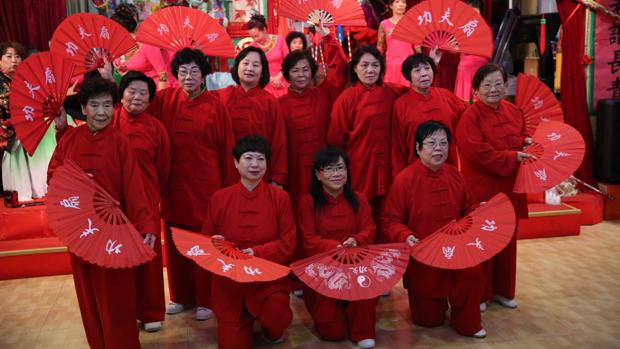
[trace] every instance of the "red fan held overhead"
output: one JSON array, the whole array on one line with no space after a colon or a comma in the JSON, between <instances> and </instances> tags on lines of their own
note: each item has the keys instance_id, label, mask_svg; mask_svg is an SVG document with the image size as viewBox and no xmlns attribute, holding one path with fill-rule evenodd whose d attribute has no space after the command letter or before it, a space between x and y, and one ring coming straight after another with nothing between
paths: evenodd
<instances>
[{"instance_id":1,"label":"red fan held overhead","mask_svg":"<svg viewBox=\"0 0 620 349\"><path fill-rule=\"evenodd\" d=\"M580 165L583 159L585 151L585 143L583 138L577 130L570 126L561 122L549 121L539 125L532 138L533 142L522 151L535 155L536 159L527 159L521 162L515 183L514 191L520 193L533 193L542 192L555 186L571 176Z\"/></svg>"},{"instance_id":2,"label":"red fan held overhead","mask_svg":"<svg viewBox=\"0 0 620 349\"><path fill-rule=\"evenodd\" d=\"M350 301L375 298L388 291L399 281L407 267L409 259L409 247L403 243L372 245L365 247L343 247L321 253L293 263L291 269L301 281L314 290L327 297Z\"/></svg>"},{"instance_id":3,"label":"red fan held overhead","mask_svg":"<svg viewBox=\"0 0 620 349\"><path fill-rule=\"evenodd\" d=\"M60 55L76 65L75 75L80 75L88 71L103 67L106 61L111 63L117 58L127 53L137 46L136 41L131 37L130 33L117 23L103 16L87 13L79 13L66 18L55 30L50 45L52 53Z\"/></svg>"},{"instance_id":4,"label":"red fan held overhead","mask_svg":"<svg viewBox=\"0 0 620 349\"><path fill-rule=\"evenodd\" d=\"M518 76L516 89L515 104L522 112L524 116L526 130L529 135L533 134L537 127L541 122L552 121L564 122L564 115L562 110L560 104L551 90L535 76L520 73Z\"/></svg>"},{"instance_id":5,"label":"red fan held overhead","mask_svg":"<svg viewBox=\"0 0 620 349\"><path fill-rule=\"evenodd\" d=\"M242 253L237 249L234 243L222 240L212 239L208 236L183 230L178 228L172 228L174 243L181 254L197 263L202 268L206 270L242 283L251 282L261 282L277 280L284 277L289 274L290 270L288 267L263 259Z\"/></svg>"},{"instance_id":6,"label":"red fan held overhead","mask_svg":"<svg viewBox=\"0 0 620 349\"><path fill-rule=\"evenodd\" d=\"M155 257L155 252L144 243L144 239L120 209L120 203L111 196L73 162L68 161L56 169L50 182L46 205L49 225L68 248L73 253L87 261L102 267L111 268L130 268L144 263Z\"/></svg>"},{"instance_id":7,"label":"red fan held overhead","mask_svg":"<svg viewBox=\"0 0 620 349\"><path fill-rule=\"evenodd\" d=\"M158 10L147 18L140 26L137 32L136 38L139 42L174 51L185 48L200 49L206 56L235 57L234 44L223 26L210 16L198 10L184 7L175 6Z\"/></svg>"},{"instance_id":8,"label":"red fan held overhead","mask_svg":"<svg viewBox=\"0 0 620 349\"><path fill-rule=\"evenodd\" d=\"M327 26L337 25L352 26L366 26L364 14L357 0L281 0L279 10L279 15L295 20L304 21L317 26L320 22Z\"/></svg>"},{"instance_id":9,"label":"red fan held overhead","mask_svg":"<svg viewBox=\"0 0 620 349\"><path fill-rule=\"evenodd\" d=\"M479 13L460 0L426 0L408 10L396 26L392 34L397 39L414 44L432 48L437 47L442 50L446 50L456 53L463 53L491 58L494 49L493 38L491 30Z\"/></svg>"},{"instance_id":10,"label":"red fan held overhead","mask_svg":"<svg viewBox=\"0 0 620 349\"><path fill-rule=\"evenodd\" d=\"M49 52L41 52L29 56L23 63L19 65L12 80L10 101L11 119L16 131L17 136L27 152L32 156L55 117L59 116L74 69L75 65L57 55L53 55Z\"/></svg>"},{"instance_id":11,"label":"red fan held overhead","mask_svg":"<svg viewBox=\"0 0 620 349\"><path fill-rule=\"evenodd\" d=\"M444 269L462 269L475 266L493 257L507 245L515 232L516 220L515 212L509 199L505 194L500 193L461 219L448 224L416 244L411 250L411 256L418 261L433 267Z\"/></svg>"}]
</instances>

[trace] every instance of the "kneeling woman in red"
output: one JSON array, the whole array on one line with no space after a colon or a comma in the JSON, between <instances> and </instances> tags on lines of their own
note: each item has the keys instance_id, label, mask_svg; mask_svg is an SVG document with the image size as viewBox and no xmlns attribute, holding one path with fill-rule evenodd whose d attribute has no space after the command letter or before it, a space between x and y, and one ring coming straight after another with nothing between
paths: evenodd
<instances>
[{"instance_id":1,"label":"kneeling woman in red","mask_svg":"<svg viewBox=\"0 0 620 349\"><path fill-rule=\"evenodd\" d=\"M281 264L289 260L295 248L296 240L296 229L289 197L285 191L262 181L271 153L269 143L263 137L251 135L239 139L233 149L234 161L241 178L237 184L219 190L212 196L202 232L211 235L215 239L222 239L236 243L241 252ZM269 282L239 283L224 277L213 275L212 284L212 305L218 324L218 345L220 349L233 348L252 348L252 329L254 321L258 320L267 339L273 342L281 342L286 328L291 324L292 312L289 306L289 280L285 278Z\"/></svg>"},{"instance_id":2,"label":"kneeling woman in red","mask_svg":"<svg viewBox=\"0 0 620 349\"><path fill-rule=\"evenodd\" d=\"M348 172L349 159L345 152L336 148L324 148L315 155L310 188L310 193L303 197L298 210L298 223L302 234L304 253L310 256L342 246L368 245L374 241L375 226L369 204L364 196L353 191ZM326 297L308 288L304 292L304 301L312 317L319 336L325 340L342 340L348 336L351 340L356 341L361 348L372 348L375 344L376 298L372 299L348 302Z\"/></svg>"},{"instance_id":3,"label":"kneeling woman in red","mask_svg":"<svg viewBox=\"0 0 620 349\"><path fill-rule=\"evenodd\" d=\"M134 150L128 139L110 125L114 114L114 106L118 100L117 89L113 82L99 78L85 79L80 92L80 102L82 111L86 116L86 124L66 131L55 151L48 167L48 181L52 178L57 168L67 161L73 161L119 203L123 211L139 232L145 234L145 241L153 242L159 231L152 205L147 195ZM134 268L105 268L88 262L74 254L70 253L72 269L79 306L89 346L96 349L117 349L140 348L138 330L136 323L136 274Z\"/></svg>"},{"instance_id":4,"label":"kneeling woman in red","mask_svg":"<svg viewBox=\"0 0 620 349\"><path fill-rule=\"evenodd\" d=\"M467 214L476 204L465 182L455 167L445 163L450 143L450 132L448 126L436 121L427 121L418 126L414 139L415 149L419 160L408 166L397 176L387 197L383 220L385 234L393 241L398 242L405 241L412 246L453 220L458 220ZM434 327L442 325L445 320L445 313L449 304L451 309L450 324L460 334L481 338L486 336L486 331L482 328L479 301L482 292L483 274L480 266L458 270L447 270L435 268L411 259L404 280L408 293L410 310L414 324L426 327Z\"/></svg>"}]
</instances>

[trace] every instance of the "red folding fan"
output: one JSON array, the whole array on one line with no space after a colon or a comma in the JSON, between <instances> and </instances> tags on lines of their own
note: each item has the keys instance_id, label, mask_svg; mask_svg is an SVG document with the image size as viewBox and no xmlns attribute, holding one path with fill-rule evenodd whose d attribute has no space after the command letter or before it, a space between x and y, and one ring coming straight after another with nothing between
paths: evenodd
<instances>
[{"instance_id":1,"label":"red folding fan","mask_svg":"<svg viewBox=\"0 0 620 349\"><path fill-rule=\"evenodd\" d=\"M375 298L388 291L399 281L407 267L409 259L409 247L404 243L395 243L391 244L370 245L366 247L344 247L333 249L293 263L291 269L301 281L317 292L327 297L350 301Z\"/></svg>"},{"instance_id":2,"label":"red folding fan","mask_svg":"<svg viewBox=\"0 0 620 349\"><path fill-rule=\"evenodd\" d=\"M74 162L68 161L56 169L49 185L46 205L49 225L71 252L91 263L108 268L130 268L146 262L155 257L155 252L143 242L143 238L121 210L120 203L111 196L98 184L85 173Z\"/></svg>"},{"instance_id":3,"label":"red folding fan","mask_svg":"<svg viewBox=\"0 0 620 349\"><path fill-rule=\"evenodd\" d=\"M579 167L583 159L585 151L585 143L583 138L577 130L570 126L561 122L551 121L539 124L532 138L533 142L522 151L534 155L537 159L528 159L521 162L513 191L521 193L532 193L541 192L553 187L572 175L575 170Z\"/></svg>"},{"instance_id":4,"label":"red folding fan","mask_svg":"<svg viewBox=\"0 0 620 349\"><path fill-rule=\"evenodd\" d=\"M60 116L60 108L62 107L75 65L57 55L53 55L49 52L41 52L29 56L23 63L18 66L12 81L10 103L12 122L15 127L17 136L27 152L32 156L55 117Z\"/></svg>"},{"instance_id":5,"label":"red folding fan","mask_svg":"<svg viewBox=\"0 0 620 349\"><path fill-rule=\"evenodd\" d=\"M491 30L479 13L460 0L426 0L408 10L398 23L393 32L394 38L407 42L432 48L436 47L456 53L463 53L491 58L494 49L493 36Z\"/></svg>"},{"instance_id":6,"label":"red folding fan","mask_svg":"<svg viewBox=\"0 0 620 349\"><path fill-rule=\"evenodd\" d=\"M564 115L562 110L560 104L551 90L535 76L520 73L518 76L515 100L515 104L522 112L524 116L526 129L528 134L532 135L540 122L553 121L564 122Z\"/></svg>"},{"instance_id":7,"label":"red folding fan","mask_svg":"<svg viewBox=\"0 0 620 349\"><path fill-rule=\"evenodd\" d=\"M80 75L88 71L103 67L106 61L111 62L135 48L137 44L128 31L117 23L103 16L87 13L80 13L67 17L57 28L53 34L50 47L52 52L76 64L75 75Z\"/></svg>"},{"instance_id":8,"label":"red folding fan","mask_svg":"<svg viewBox=\"0 0 620 349\"><path fill-rule=\"evenodd\" d=\"M500 193L461 219L448 224L422 240L411 249L411 256L420 262L440 269L462 269L475 266L491 258L503 249L510 241L515 232L516 220L515 212L509 199L505 194Z\"/></svg>"},{"instance_id":9,"label":"red folding fan","mask_svg":"<svg viewBox=\"0 0 620 349\"><path fill-rule=\"evenodd\" d=\"M234 243L228 241L212 239L208 236L183 230L178 228L172 228L174 242L177 248L182 255L193 260L202 268L206 270L241 283L273 281L284 277L289 274L290 268L264 259L242 253L237 249Z\"/></svg>"},{"instance_id":10,"label":"red folding fan","mask_svg":"<svg viewBox=\"0 0 620 349\"><path fill-rule=\"evenodd\" d=\"M279 10L279 15L295 20L306 21L311 24L316 25L321 22L327 26L339 25L350 26L366 26L365 16L357 0L281 0Z\"/></svg>"},{"instance_id":11,"label":"red folding fan","mask_svg":"<svg viewBox=\"0 0 620 349\"><path fill-rule=\"evenodd\" d=\"M136 38L139 42L174 51L188 47L202 50L206 56L235 57L234 45L225 28L210 16L196 9L175 6L162 9L149 16L140 26L137 32Z\"/></svg>"}]
</instances>

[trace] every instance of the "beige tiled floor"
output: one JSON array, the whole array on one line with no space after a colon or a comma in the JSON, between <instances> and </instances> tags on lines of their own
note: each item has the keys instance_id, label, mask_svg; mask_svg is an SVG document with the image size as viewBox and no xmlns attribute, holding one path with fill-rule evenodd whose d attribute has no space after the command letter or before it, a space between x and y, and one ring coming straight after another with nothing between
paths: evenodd
<instances>
[{"instance_id":1,"label":"beige tiled floor","mask_svg":"<svg viewBox=\"0 0 620 349\"><path fill-rule=\"evenodd\" d=\"M518 248L518 310L507 310L493 303L483 315L484 324L489 336L482 340L458 336L447 326L431 329L413 326L409 319L406 294L400 285L393 290L391 296L381 300L378 307L377 340L378 348L580 348L620 348L620 222L616 221L583 228L581 236L519 241ZM28 279L0 281L0 348L70 349L87 347L72 282L70 275ZM180 348L216 348L215 321L196 322L191 311L167 318L162 331L153 334L141 332L142 348L149 349ZM292 296L291 303L295 316L284 343L272 347L277 349L298 348L356 348L354 344L347 341L332 343L321 342L312 332L312 324L301 300ZM259 348L272 348L261 337L257 329L255 342Z\"/></svg>"}]
</instances>

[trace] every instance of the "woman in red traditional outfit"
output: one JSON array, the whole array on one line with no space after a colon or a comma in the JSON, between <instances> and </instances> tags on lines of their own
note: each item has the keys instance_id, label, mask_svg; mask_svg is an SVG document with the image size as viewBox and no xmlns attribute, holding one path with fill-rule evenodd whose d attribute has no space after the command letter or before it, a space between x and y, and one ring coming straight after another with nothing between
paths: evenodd
<instances>
[{"instance_id":1,"label":"woman in red traditional outfit","mask_svg":"<svg viewBox=\"0 0 620 349\"><path fill-rule=\"evenodd\" d=\"M155 96L156 88L154 81L141 72L129 71L120 81L119 89L122 105L116 109L114 117L113 126L127 137L135 151L139 166L142 171L145 187L153 212L158 213L154 218L154 223L157 227L161 226L159 211L162 188L166 187L168 180L171 159L170 150L170 140L163 124L151 115L147 113L146 109ZM156 258L136 268L137 312L137 319L141 321L146 331L153 332L160 330L165 316L165 301L160 227L155 233L154 249L157 254Z\"/></svg>"},{"instance_id":2,"label":"woman in red traditional outfit","mask_svg":"<svg viewBox=\"0 0 620 349\"><path fill-rule=\"evenodd\" d=\"M415 150L419 160L405 168L396 178L388 195L383 218L384 230L393 242L407 242L411 247L454 219L458 220L477 205L466 183L454 166L444 164L448 156L451 135L448 127L440 122L434 121L426 121L417 128L414 138ZM484 277L481 266L458 270L445 270L423 264L411 258L404 279L405 286L408 290L409 305L413 322L418 325L426 327L441 326L445 320L445 313L450 305L450 324L459 334L481 338L486 337L486 331L482 328L479 305Z\"/></svg>"},{"instance_id":3,"label":"woman in red traditional outfit","mask_svg":"<svg viewBox=\"0 0 620 349\"><path fill-rule=\"evenodd\" d=\"M138 163L129 140L110 125L114 114L114 106L118 100L117 89L113 82L99 78L92 78L84 81L80 91L80 102L83 112L86 116L86 124L67 130L57 146L48 169L48 179L52 178L57 167L68 161L72 161L86 172L114 198L120 202L120 206L139 232L145 235L145 243L152 245L158 232L159 226L155 224L153 209L144 186ZM78 301L89 347L99 349L128 348L140 348L139 338L136 323L136 273L134 268L113 269L101 267L87 262L70 252L73 274Z\"/></svg>"},{"instance_id":4,"label":"woman in red traditional outfit","mask_svg":"<svg viewBox=\"0 0 620 349\"><path fill-rule=\"evenodd\" d=\"M355 190L364 194L370 203L375 221L379 219L384 197L388 192L392 182L390 131L392 120L392 111L395 99L405 91L404 87L389 86L381 82L385 69L385 60L375 46L363 46L354 53L349 66L349 76L352 86L348 88L338 97L333 106L328 134L328 144L343 148L351 156L351 166L350 173ZM381 233L377 230L377 242L385 241Z\"/></svg>"},{"instance_id":5,"label":"woman in red traditional outfit","mask_svg":"<svg viewBox=\"0 0 620 349\"><path fill-rule=\"evenodd\" d=\"M525 196L512 193L519 163L530 156L520 150L532 141L525 132L523 115L516 106L504 100L506 89L506 75L500 65L487 63L476 72L472 84L477 101L466 110L462 116L457 128L457 137L459 149L462 156L462 172L477 201L486 201L501 191L509 196L519 218L527 218L527 202ZM516 274L516 234L507 247L485 264L486 284L480 308L483 312L486 308L486 302L494 297L502 305L509 308L516 308L515 292Z\"/></svg>"},{"instance_id":6,"label":"woman in red traditional outfit","mask_svg":"<svg viewBox=\"0 0 620 349\"><path fill-rule=\"evenodd\" d=\"M429 120L439 121L448 126L452 135L455 130L460 116L466 110L466 105L451 92L443 88L432 86L436 70L434 60L421 52L410 56L402 64L402 74L411 84L411 89L397 100L394 106L392 129L393 140L392 163L395 175L410 164L417 160L417 155L413 146L415 133L420 124ZM455 143L452 141L447 163L457 166Z\"/></svg>"},{"instance_id":7,"label":"woman in red traditional outfit","mask_svg":"<svg viewBox=\"0 0 620 349\"><path fill-rule=\"evenodd\" d=\"M310 256L343 246L360 246L372 244L374 240L375 226L370 208L364 196L353 191L348 172L349 159L345 152L336 148L325 148L316 153L311 171L312 178L310 194L303 197L298 210L298 222L301 232L302 243L306 256ZM313 319L317 333L324 340L336 341L348 338L357 342L360 348L371 348L375 346L375 327L377 298L365 300L346 302L324 296L306 287L304 294L304 301Z\"/></svg>"},{"instance_id":8,"label":"woman in red traditional outfit","mask_svg":"<svg viewBox=\"0 0 620 349\"><path fill-rule=\"evenodd\" d=\"M275 97L264 90L269 80L269 69L267 59L264 53L260 48L249 46L242 50L236 57L231 72L233 80L238 84L233 86L211 92L220 98L228 110L236 140L251 134L256 134L268 140L273 151L273 155L265 179L269 183L275 184L281 187L286 183L287 175L287 146L286 131L283 114L280 105Z\"/></svg>"},{"instance_id":9,"label":"woman in red traditional outfit","mask_svg":"<svg viewBox=\"0 0 620 349\"><path fill-rule=\"evenodd\" d=\"M329 65L329 72L326 80L318 86L313 86L314 77L318 69L316 62L307 51L297 50L292 52L287 55L282 65L282 71L286 80L291 84L288 93L278 99L284 115L286 128L288 167L287 181L285 187L291 198L294 209L303 196L308 193L312 173L313 159L315 153L326 145L327 132L331 109L335 100L343 89L346 82L346 69L347 59L336 37L325 28L317 27L317 31L323 36L323 42L325 50L325 57Z\"/></svg>"},{"instance_id":10,"label":"woman in red traditional outfit","mask_svg":"<svg viewBox=\"0 0 620 349\"><path fill-rule=\"evenodd\" d=\"M217 191L212 198L202 231L216 239L231 241L237 245L241 252L277 263L284 264L289 260L295 248L296 238L296 229L293 213L288 195L281 189L265 183L261 178L265 175L270 155L270 145L264 138L256 135L249 135L238 140L233 150L234 162L241 178L237 184ZM285 278L269 282L239 283L225 277L213 275L212 287L213 307L218 324L218 345L220 349L250 349L253 343L252 332L254 321L258 320L268 341L279 343L283 341L285 332L292 320L292 312L289 306L289 280Z\"/></svg>"},{"instance_id":11,"label":"woman in red traditional outfit","mask_svg":"<svg viewBox=\"0 0 620 349\"><path fill-rule=\"evenodd\" d=\"M234 143L234 137L231 124L225 106L201 85L204 78L209 72L208 64L204 55L200 50L186 48L176 53L171 68L173 74L180 83L180 88L168 88L157 92L156 97L149 107L149 112L163 123L169 133L172 156L168 185L163 190L161 207L166 226L165 233L168 281L171 301L166 310L168 314L175 314L197 304L196 319L203 320L211 318L210 301L209 273L200 268L193 262L179 253L172 238L170 225L192 231L200 231L210 202L211 195L217 190L235 182L236 175L229 155Z\"/></svg>"},{"instance_id":12,"label":"woman in red traditional outfit","mask_svg":"<svg viewBox=\"0 0 620 349\"><path fill-rule=\"evenodd\" d=\"M265 18L263 15L256 13L252 15L250 20L246 23L245 27L253 41L250 45L262 49L265 53L268 61L269 79L269 84L265 86L265 90L277 98L287 93L288 83L283 79L283 75L280 69L284 57L290 52L286 41L284 37L280 35L274 35L267 33L267 26Z\"/></svg>"}]
</instances>

